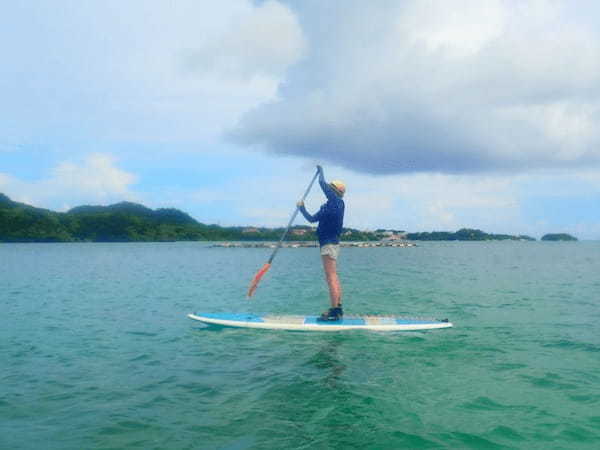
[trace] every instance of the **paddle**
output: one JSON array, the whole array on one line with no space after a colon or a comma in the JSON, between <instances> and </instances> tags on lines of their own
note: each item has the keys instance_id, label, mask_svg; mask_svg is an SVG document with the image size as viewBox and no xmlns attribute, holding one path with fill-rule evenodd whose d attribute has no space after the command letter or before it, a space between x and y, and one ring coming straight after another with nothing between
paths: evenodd
<instances>
[{"instance_id":1,"label":"paddle","mask_svg":"<svg viewBox=\"0 0 600 450\"><path fill-rule=\"evenodd\" d=\"M290 228L298 213L299 209L297 206L289 222L278 243L271 255L269 259L256 274L253 278L251 282L247 293L247 297L251 298L257 288L258 284L261 279L269 269L274 258L281 246ZM319 174L319 169L317 171L312 179L301 200L303 203L311 189L316 179Z\"/></svg>"}]
</instances>

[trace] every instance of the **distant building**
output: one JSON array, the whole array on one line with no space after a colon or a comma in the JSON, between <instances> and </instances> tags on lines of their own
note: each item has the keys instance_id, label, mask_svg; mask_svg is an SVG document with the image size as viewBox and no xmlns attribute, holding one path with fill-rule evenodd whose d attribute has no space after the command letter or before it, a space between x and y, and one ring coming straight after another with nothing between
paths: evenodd
<instances>
[{"instance_id":1,"label":"distant building","mask_svg":"<svg viewBox=\"0 0 600 450\"><path fill-rule=\"evenodd\" d=\"M258 233L260 230L254 227L249 227L242 230L243 233Z\"/></svg>"},{"instance_id":2,"label":"distant building","mask_svg":"<svg viewBox=\"0 0 600 450\"><path fill-rule=\"evenodd\" d=\"M397 232L399 233L391 232L387 232L384 234L382 234L382 240L385 241L392 241L405 240L407 236L407 232Z\"/></svg>"},{"instance_id":3,"label":"distant building","mask_svg":"<svg viewBox=\"0 0 600 450\"><path fill-rule=\"evenodd\" d=\"M290 231L292 235L301 236L305 235L307 232L307 230L305 229L294 229Z\"/></svg>"}]
</instances>

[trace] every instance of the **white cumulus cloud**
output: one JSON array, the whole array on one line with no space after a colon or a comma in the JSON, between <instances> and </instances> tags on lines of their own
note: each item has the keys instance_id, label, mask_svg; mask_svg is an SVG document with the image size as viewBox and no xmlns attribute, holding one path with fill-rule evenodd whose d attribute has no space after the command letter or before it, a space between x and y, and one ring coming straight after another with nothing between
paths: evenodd
<instances>
[{"instance_id":1,"label":"white cumulus cloud","mask_svg":"<svg viewBox=\"0 0 600 450\"><path fill-rule=\"evenodd\" d=\"M0 151L19 143L38 142L61 144L67 141L107 140L113 142L204 142L214 140L244 112L275 97L286 70L303 56L306 46L305 37L294 13L286 6L273 0L258 3L247 0L230 0L226 2L136 0L126 1L107 0L100 2L37 2L34 7L16 2L4 5L0 19L0 54L4 55L0 89L3 107L0 111L0 133L8 143L0 142Z\"/></svg>"},{"instance_id":2,"label":"white cumulus cloud","mask_svg":"<svg viewBox=\"0 0 600 450\"><path fill-rule=\"evenodd\" d=\"M63 210L82 204L96 203L105 204L126 200L138 200L138 195L130 189L137 181L136 175L116 167L116 161L111 155L98 153L89 155L79 162L65 161L54 167L48 177L33 181L22 180L0 172L0 189L12 199L36 206L40 206Z\"/></svg>"},{"instance_id":3,"label":"white cumulus cloud","mask_svg":"<svg viewBox=\"0 0 600 450\"><path fill-rule=\"evenodd\" d=\"M228 26L213 33L200 44L198 49L189 52L187 62L191 70L201 72L216 73L219 77L248 78L258 75L275 77L277 79L284 74L288 67L298 61L304 54L306 43L301 29L293 13L286 7L275 1L268 1L256 7L243 3L240 9L230 17Z\"/></svg>"}]
</instances>

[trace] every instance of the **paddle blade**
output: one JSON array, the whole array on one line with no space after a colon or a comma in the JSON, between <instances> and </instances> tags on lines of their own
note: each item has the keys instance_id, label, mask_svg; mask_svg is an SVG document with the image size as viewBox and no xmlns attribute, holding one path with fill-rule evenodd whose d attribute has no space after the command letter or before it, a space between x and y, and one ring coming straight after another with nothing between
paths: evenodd
<instances>
[{"instance_id":1,"label":"paddle blade","mask_svg":"<svg viewBox=\"0 0 600 450\"><path fill-rule=\"evenodd\" d=\"M253 278L251 282L248 290L247 295L248 298L252 297L252 296L257 288L258 284L261 279L269 269L271 265L272 264L266 263L263 266L256 274Z\"/></svg>"}]
</instances>

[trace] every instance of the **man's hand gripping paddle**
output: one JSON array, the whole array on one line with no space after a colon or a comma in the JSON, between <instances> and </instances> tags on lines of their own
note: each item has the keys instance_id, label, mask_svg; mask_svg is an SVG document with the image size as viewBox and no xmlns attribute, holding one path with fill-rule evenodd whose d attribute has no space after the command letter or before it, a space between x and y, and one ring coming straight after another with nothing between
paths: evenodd
<instances>
[{"instance_id":1,"label":"man's hand gripping paddle","mask_svg":"<svg viewBox=\"0 0 600 450\"><path fill-rule=\"evenodd\" d=\"M297 206L290 220L277 245L271 255L269 259L256 274L253 278L248 289L247 296L249 298L251 298L258 286L258 284L261 279L269 269L273 260L274 260L276 254L280 248L292 224L296 217L299 210ZM308 187L299 203L304 202L314 183L320 172L320 170L318 169L311 181Z\"/></svg>"}]
</instances>

